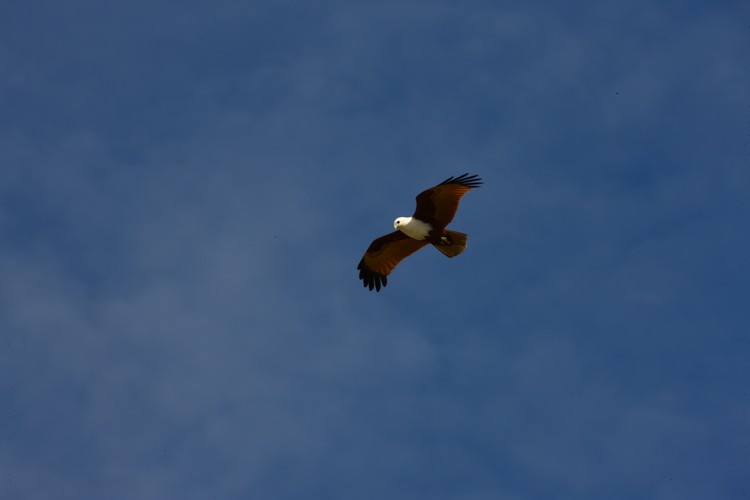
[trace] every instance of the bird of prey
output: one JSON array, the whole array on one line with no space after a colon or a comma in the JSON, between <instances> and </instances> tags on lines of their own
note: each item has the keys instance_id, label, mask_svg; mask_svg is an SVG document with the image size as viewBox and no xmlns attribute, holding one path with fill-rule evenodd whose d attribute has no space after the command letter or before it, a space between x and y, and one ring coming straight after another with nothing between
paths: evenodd
<instances>
[{"instance_id":1,"label":"bird of prey","mask_svg":"<svg viewBox=\"0 0 750 500\"><path fill-rule=\"evenodd\" d=\"M466 173L457 177L450 177L439 184L420 193L416 198L417 206L412 217L397 217L393 224L395 231L374 240L368 248L358 265L359 276L365 287L378 292L387 285L387 277L402 260L428 244L432 245L449 258L459 255L467 248L467 234L446 229L447 225L453 220L462 196L472 189L480 187L482 180L476 175Z\"/></svg>"}]
</instances>

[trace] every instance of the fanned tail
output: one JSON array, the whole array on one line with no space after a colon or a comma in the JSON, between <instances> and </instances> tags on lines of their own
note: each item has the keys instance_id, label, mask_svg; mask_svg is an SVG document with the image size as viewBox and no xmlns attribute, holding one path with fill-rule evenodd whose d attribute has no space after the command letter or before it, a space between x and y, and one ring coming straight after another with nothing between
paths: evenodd
<instances>
[{"instance_id":1,"label":"fanned tail","mask_svg":"<svg viewBox=\"0 0 750 500\"><path fill-rule=\"evenodd\" d=\"M452 258L464 252L467 246L468 234L450 230L446 230L446 234L445 238L448 240L437 244L433 244L439 251L448 257Z\"/></svg>"}]
</instances>

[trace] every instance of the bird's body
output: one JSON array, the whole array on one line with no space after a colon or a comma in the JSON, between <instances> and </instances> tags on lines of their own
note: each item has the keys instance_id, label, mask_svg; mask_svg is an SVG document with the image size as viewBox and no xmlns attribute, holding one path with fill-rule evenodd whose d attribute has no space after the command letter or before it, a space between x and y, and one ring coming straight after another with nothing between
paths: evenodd
<instances>
[{"instance_id":1,"label":"bird's body","mask_svg":"<svg viewBox=\"0 0 750 500\"><path fill-rule=\"evenodd\" d=\"M445 255L451 258L460 254L466 249L467 235L456 231L447 230L446 226L452 221L461 198L466 192L481 185L482 181L478 176L465 174L455 178L451 177L434 187L424 191L417 196L417 207L412 217L398 217L394 222L395 231L373 241L357 267L360 272L359 276L365 287L379 292L381 287L387 286L387 277L400 261L428 244L432 244Z\"/></svg>"}]
</instances>

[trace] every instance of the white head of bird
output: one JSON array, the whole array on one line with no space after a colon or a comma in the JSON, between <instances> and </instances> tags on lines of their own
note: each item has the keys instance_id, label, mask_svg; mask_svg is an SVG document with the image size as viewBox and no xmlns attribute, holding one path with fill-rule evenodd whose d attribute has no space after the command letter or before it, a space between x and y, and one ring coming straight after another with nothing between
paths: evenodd
<instances>
[{"instance_id":1,"label":"white head of bird","mask_svg":"<svg viewBox=\"0 0 750 500\"><path fill-rule=\"evenodd\" d=\"M427 223L411 217L398 217L393 222L394 229L401 231L412 238L419 240L424 240L432 229L431 225Z\"/></svg>"}]
</instances>

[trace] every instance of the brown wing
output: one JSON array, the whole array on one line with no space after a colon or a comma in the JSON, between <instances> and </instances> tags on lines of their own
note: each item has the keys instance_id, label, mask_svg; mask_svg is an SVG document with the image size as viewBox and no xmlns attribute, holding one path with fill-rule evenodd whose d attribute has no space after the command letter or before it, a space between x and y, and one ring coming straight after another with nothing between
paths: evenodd
<instances>
[{"instance_id":1,"label":"brown wing","mask_svg":"<svg viewBox=\"0 0 750 500\"><path fill-rule=\"evenodd\" d=\"M359 278L369 290L376 289L379 293L381 286L387 286L387 275L405 258L428 244L427 240L416 240L399 231L395 231L373 241L358 264Z\"/></svg>"},{"instance_id":2,"label":"brown wing","mask_svg":"<svg viewBox=\"0 0 750 500\"><path fill-rule=\"evenodd\" d=\"M437 227L443 228L449 224L453 219L457 210L461 197L470 190L479 187L483 181L476 175L464 174L455 178L451 177L436 186L426 190L419 194L416 199L418 205L413 217Z\"/></svg>"}]
</instances>

